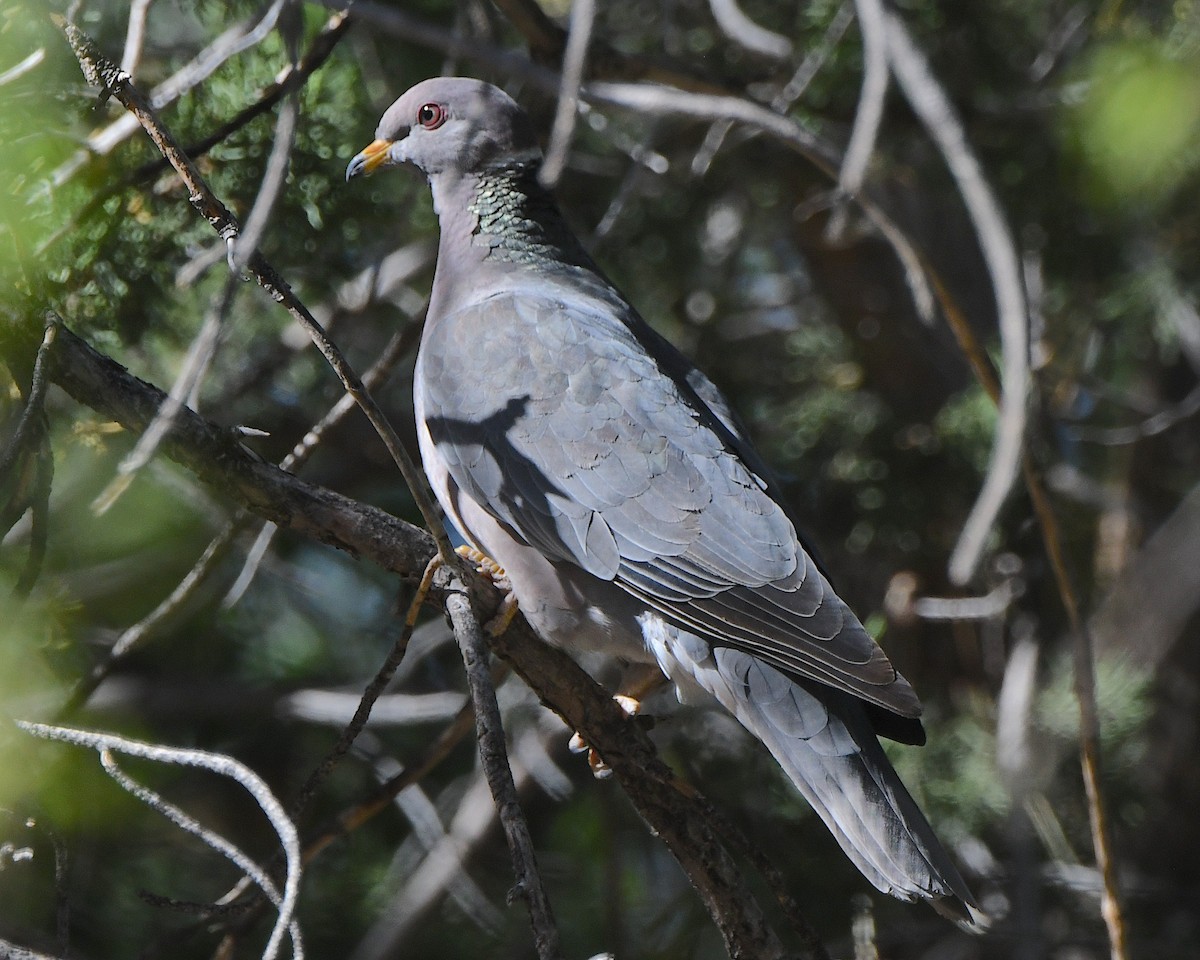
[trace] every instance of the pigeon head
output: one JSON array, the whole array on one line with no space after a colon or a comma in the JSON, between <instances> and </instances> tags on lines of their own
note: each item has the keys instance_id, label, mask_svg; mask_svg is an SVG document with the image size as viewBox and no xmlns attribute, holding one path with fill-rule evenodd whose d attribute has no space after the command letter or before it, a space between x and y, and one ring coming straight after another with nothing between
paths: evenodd
<instances>
[{"instance_id":1,"label":"pigeon head","mask_svg":"<svg viewBox=\"0 0 1200 960\"><path fill-rule=\"evenodd\" d=\"M541 152L531 125L522 108L508 95L491 84L468 78L435 78L421 82L408 90L385 112L377 128L374 141L352 159L347 168L346 178L409 162L431 177L443 174L471 174L514 163L539 160Z\"/></svg>"}]
</instances>

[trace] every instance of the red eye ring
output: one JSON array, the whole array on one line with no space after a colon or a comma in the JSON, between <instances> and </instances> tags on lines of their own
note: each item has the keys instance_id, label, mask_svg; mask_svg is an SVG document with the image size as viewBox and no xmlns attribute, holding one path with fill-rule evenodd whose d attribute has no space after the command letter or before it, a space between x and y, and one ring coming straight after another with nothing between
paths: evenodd
<instances>
[{"instance_id":1,"label":"red eye ring","mask_svg":"<svg viewBox=\"0 0 1200 960\"><path fill-rule=\"evenodd\" d=\"M441 126L447 118L446 110L439 104L431 102L422 105L418 110L416 118L418 124L428 130L432 130Z\"/></svg>"}]
</instances>

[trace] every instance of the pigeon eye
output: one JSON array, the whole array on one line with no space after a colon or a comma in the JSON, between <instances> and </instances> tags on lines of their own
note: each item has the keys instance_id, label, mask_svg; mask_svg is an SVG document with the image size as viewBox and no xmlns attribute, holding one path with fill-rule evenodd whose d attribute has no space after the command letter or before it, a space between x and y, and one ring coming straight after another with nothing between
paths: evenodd
<instances>
[{"instance_id":1,"label":"pigeon eye","mask_svg":"<svg viewBox=\"0 0 1200 960\"><path fill-rule=\"evenodd\" d=\"M417 112L417 122L425 128L431 130L440 127L444 122L446 118L446 113L443 107L436 103L426 103L419 108Z\"/></svg>"}]
</instances>

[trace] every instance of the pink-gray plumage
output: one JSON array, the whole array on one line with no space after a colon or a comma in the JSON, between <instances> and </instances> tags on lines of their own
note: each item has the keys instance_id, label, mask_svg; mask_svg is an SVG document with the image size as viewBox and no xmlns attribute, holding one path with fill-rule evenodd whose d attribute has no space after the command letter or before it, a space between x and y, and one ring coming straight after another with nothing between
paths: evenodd
<instances>
[{"instance_id":1,"label":"pink-gray plumage","mask_svg":"<svg viewBox=\"0 0 1200 960\"><path fill-rule=\"evenodd\" d=\"M539 635L562 648L604 651L631 661L657 664L684 696L706 690L765 744L871 884L903 900L930 899L941 912L964 921L979 917L972 895L883 753L876 734L921 743L920 702L811 558L760 459L718 389L646 323L592 262L536 179L542 156L527 116L505 92L474 79L438 78L415 85L385 113L372 144L349 163L347 177L406 162L427 175L442 228L436 274L414 378L415 407L424 466L439 500L464 537L506 569L520 608Z\"/></svg>"}]
</instances>

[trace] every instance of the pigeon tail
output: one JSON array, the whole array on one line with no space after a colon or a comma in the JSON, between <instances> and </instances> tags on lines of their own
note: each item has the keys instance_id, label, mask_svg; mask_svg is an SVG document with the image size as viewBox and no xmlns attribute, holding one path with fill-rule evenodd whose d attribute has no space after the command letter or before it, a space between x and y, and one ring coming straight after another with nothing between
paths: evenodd
<instances>
[{"instance_id":1,"label":"pigeon tail","mask_svg":"<svg viewBox=\"0 0 1200 960\"><path fill-rule=\"evenodd\" d=\"M939 913L969 928L981 928L987 922L960 874L888 760L873 731L863 706L852 697L820 687L797 684L779 671L744 652L729 648L710 649L689 635L661 623L651 630L649 619L642 621L648 644L663 669L678 684L701 687L718 700L750 732L765 745L862 874L879 890L904 901L928 900Z\"/></svg>"}]
</instances>

